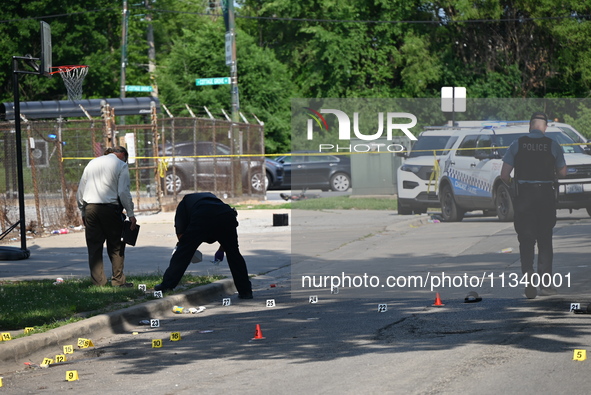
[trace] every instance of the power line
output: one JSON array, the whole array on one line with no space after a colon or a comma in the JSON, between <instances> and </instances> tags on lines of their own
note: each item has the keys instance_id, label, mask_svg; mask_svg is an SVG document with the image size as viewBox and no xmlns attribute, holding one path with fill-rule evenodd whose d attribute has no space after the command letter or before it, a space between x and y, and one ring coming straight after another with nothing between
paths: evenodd
<instances>
[{"instance_id":1,"label":"power line","mask_svg":"<svg viewBox=\"0 0 591 395\"><path fill-rule=\"evenodd\" d=\"M523 17L515 18L491 19L456 20L438 20L410 21L406 20L400 21L362 20L319 19L313 18L272 17L256 16L250 16L235 14L236 18L260 20L285 21L304 22L337 23L394 24L440 24L463 23L487 23L510 22L520 22L542 20L580 19L585 18L591 18L591 15L574 15L551 17L533 17L527 18ZM183 11L166 10L160 9L155 9L154 11L165 13L172 13L222 17L222 15Z\"/></svg>"},{"instance_id":2,"label":"power line","mask_svg":"<svg viewBox=\"0 0 591 395\"><path fill-rule=\"evenodd\" d=\"M467 23L490 23L509 22L546 21L569 19L586 19L591 18L591 15L570 15L551 17L523 17L513 18L491 19L453 20L425 20L421 21L405 20L398 21L390 20L354 20L305 18L252 16L235 14L236 18L256 20L299 22L332 23L378 24L444 24ZM29 20L49 19L82 14L100 12L115 12L120 13L119 9L109 8L111 9L101 9L91 10L62 14L48 15L44 16L5 20L0 21L0 23L8 23ZM180 14L195 15L212 17L221 17L224 15L199 12L182 11L158 9L152 9L152 12Z\"/></svg>"},{"instance_id":3,"label":"power line","mask_svg":"<svg viewBox=\"0 0 591 395\"><path fill-rule=\"evenodd\" d=\"M112 8L110 9L102 9L90 10L68 13L42 16L34 17L21 18L17 19L1 20L0 23L4 23L19 22L29 20L51 19L56 18L68 16L99 12L115 12L119 13L121 10Z\"/></svg>"}]
</instances>

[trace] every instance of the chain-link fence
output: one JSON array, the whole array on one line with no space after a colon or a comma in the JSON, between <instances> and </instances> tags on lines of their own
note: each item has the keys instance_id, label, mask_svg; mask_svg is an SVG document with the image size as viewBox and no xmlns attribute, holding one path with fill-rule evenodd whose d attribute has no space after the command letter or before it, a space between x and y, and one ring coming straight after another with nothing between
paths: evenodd
<instances>
[{"instance_id":1,"label":"chain-link fence","mask_svg":"<svg viewBox=\"0 0 591 395\"><path fill-rule=\"evenodd\" d=\"M157 118L155 111L145 124L116 125L113 111L106 108L102 118L83 120L21 121L25 204L25 224L30 231L40 233L82 224L76 202L77 186L85 166L92 158L102 155L106 147L125 145L130 153L129 163L132 193L137 213L173 210L183 194L200 191L210 191L230 202L263 198L265 191L264 126L210 119L190 118ZM0 226L3 232L19 220L18 191L15 127L13 122L0 122L0 135L0 183Z\"/></svg>"}]
</instances>

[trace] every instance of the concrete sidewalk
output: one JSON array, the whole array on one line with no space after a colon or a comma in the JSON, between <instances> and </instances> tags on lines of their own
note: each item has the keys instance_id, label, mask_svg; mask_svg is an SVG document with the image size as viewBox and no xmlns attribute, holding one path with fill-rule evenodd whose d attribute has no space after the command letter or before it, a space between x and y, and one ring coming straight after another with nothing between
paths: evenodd
<instances>
[{"instance_id":1,"label":"concrete sidewalk","mask_svg":"<svg viewBox=\"0 0 591 395\"><path fill-rule=\"evenodd\" d=\"M88 258L84 230L69 229L70 233L50 235L27 240L27 247L31 253L30 258L22 261L0 261L0 280L46 279L84 277L89 277ZM126 246L125 271L126 276L158 272L163 273L168 266L170 257L177 240L174 228L174 212L165 212L153 215L138 215L137 219L140 226L138 241L135 247ZM257 273L265 269L266 265L261 265L260 249L289 254L291 226L273 227L273 213L289 213L289 210L241 210L238 217L239 223L238 231L241 250L248 264L250 273ZM211 245L203 244L200 249L204 256L204 262L189 266L189 272L230 275L226 264L215 266L210 263L219 244L215 243ZM110 264L105 250L103 254L105 262L105 274L110 275ZM20 240L5 244L20 248Z\"/></svg>"}]
</instances>

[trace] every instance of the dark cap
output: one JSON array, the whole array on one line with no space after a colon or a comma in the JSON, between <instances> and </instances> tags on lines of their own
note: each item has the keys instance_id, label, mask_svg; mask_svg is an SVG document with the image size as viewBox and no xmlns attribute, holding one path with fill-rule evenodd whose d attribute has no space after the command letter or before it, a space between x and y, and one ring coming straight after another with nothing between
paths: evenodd
<instances>
[{"instance_id":1,"label":"dark cap","mask_svg":"<svg viewBox=\"0 0 591 395\"><path fill-rule=\"evenodd\" d=\"M548 119L547 115L543 112L536 112L532 114L532 116L530 122L536 120L542 120L546 122L547 124Z\"/></svg>"}]
</instances>

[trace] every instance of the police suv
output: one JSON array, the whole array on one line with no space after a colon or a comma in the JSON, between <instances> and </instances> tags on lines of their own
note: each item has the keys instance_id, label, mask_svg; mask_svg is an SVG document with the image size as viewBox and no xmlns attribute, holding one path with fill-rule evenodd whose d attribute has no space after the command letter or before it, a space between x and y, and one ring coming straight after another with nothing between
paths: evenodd
<instances>
[{"instance_id":1,"label":"police suv","mask_svg":"<svg viewBox=\"0 0 591 395\"><path fill-rule=\"evenodd\" d=\"M420 134L411 151L397 154L405 158L403 165L398 168L397 173L398 215L405 215L425 213L429 207L439 207L439 200L436 194L436 183L437 179L433 174L435 163L442 153L442 149L446 147L457 133L456 129L444 127L425 131ZM479 129L474 129L475 134Z\"/></svg>"},{"instance_id":2,"label":"police suv","mask_svg":"<svg viewBox=\"0 0 591 395\"><path fill-rule=\"evenodd\" d=\"M441 204L442 216L445 221L461 221L467 211L483 210L485 215L495 212L500 221L513 221L514 211L509 188L500 179L502 158L510 144L520 137L529 133L528 125L497 126L493 125L482 128L478 132L464 130L461 135L439 158L440 170L437 185L437 193ZM545 135L555 140L562 146L567 166L567 177L558 181L558 193L557 208L578 209L584 208L591 216L591 156L585 154L581 146L577 144L555 125L549 124Z\"/></svg>"}]
</instances>

